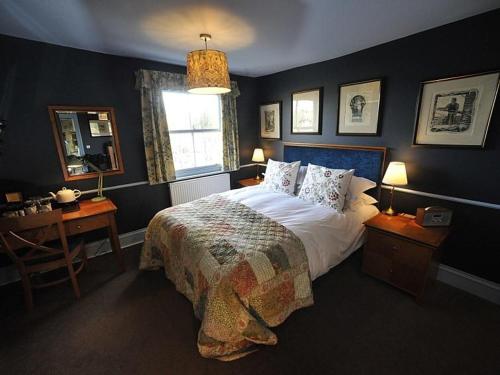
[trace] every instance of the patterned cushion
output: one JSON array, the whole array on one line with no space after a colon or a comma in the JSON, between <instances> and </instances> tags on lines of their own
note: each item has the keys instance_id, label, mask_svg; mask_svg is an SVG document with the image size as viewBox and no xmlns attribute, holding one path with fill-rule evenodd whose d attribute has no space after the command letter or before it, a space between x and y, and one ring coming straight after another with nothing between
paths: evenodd
<instances>
[{"instance_id":1,"label":"patterned cushion","mask_svg":"<svg viewBox=\"0 0 500 375\"><path fill-rule=\"evenodd\" d=\"M354 173L354 169L349 170L337 169L330 169L325 167L309 164L306 176L299 193L299 198L328 207L334 208L338 212L342 214L346 195L352 176Z\"/></svg>"},{"instance_id":2,"label":"patterned cushion","mask_svg":"<svg viewBox=\"0 0 500 375\"><path fill-rule=\"evenodd\" d=\"M264 181L264 185L270 188L274 191L279 192L283 192L292 195L294 194L295 185L298 171L300 166L300 161L290 163L282 162L275 161L269 158L268 161Z\"/></svg>"}]
</instances>

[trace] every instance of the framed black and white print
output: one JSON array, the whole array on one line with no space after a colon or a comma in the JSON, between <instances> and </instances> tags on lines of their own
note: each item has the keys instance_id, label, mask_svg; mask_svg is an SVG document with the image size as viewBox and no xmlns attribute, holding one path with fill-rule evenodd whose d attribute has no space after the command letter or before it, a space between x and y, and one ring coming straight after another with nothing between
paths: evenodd
<instances>
[{"instance_id":1,"label":"framed black and white print","mask_svg":"<svg viewBox=\"0 0 500 375\"><path fill-rule=\"evenodd\" d=\"M499 85L499 72L490 72L423 82L422 81L418 103L413 144L418 145L451 147L484 147L491 115L494 107Z\"/></svg>"},{"instance_id":2,"label":"framed black and white print","mask_svg":"<svg viewBox=\"0 0 500 375\"><path fill-rule=\"evenodd\" d=\"M316 88L307 90L299 91L292 93L292 110L291 117L292 127L291 134L313 134L320 135L322 130L321 128L322 122L322 110L323 88Z\"/></svg>"},{"instance_id":3,"label":"framed black and white print","mask_svg":"<svg viewBox=\"0 0 500 375\"><path fill-rule=\"evenodd\" d=\"M281 101L267 103L260 105L260 130L261 138L266 139L270 139L281 140L281 130L282 126L281 113Z\"/></svg>"},{"instance_id":4,"label":"framed black and white print","mask_svg":"<svg viewBox=\"0 0 500 375\"><path fill-rule=\"evenodd\" d=\"M345 84L339 86L339 101L338 114L337 135L370 135L374 136L379 134L378 126L380 117L380 109L382 82L381 79L376 79L372 80Z\"/></svg>"}]
</instances>

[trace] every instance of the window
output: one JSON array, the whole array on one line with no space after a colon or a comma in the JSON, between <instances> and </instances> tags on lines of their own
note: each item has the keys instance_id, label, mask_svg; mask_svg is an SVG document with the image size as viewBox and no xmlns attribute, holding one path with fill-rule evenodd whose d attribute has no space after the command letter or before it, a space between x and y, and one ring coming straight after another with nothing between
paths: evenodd
<instances>
[{"instance_id":1,"label":"window","mask_svg":"<svg viewBox=\"0 0 500 375\"><path fill-rule=\"evenodd\" d=\"M184 93L164 91L163 98L169 130L171 146L177 178L222 170L222 160L223 156L222 143L221 109L219 95L199 95Z\"/></svg>"}]
</instances>

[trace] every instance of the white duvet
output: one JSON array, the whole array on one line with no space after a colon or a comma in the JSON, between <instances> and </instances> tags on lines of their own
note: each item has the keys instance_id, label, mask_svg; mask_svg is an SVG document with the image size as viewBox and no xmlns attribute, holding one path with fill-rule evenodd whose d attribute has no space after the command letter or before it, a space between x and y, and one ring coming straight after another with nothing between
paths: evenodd
<instances>
[{"instance_id":1,"label":"white duvet","mask_svg":"<svg viewBox=\"0 0 500 375\"><path fill-rule=\"evenodd\" d=\"M221 194L227 198L241 203L281 224L298 236L304 245L308 259L311 276L313 280L322 275L341 262L364 243L364 227L363 222L376 215L379 211L375 206L367 205L357 207L355 211L347 209L343 214L339 214L335 210L310 203L296 197L283 193L274 192L261 185L229 191Z\"/></svg>"}]
</instances>

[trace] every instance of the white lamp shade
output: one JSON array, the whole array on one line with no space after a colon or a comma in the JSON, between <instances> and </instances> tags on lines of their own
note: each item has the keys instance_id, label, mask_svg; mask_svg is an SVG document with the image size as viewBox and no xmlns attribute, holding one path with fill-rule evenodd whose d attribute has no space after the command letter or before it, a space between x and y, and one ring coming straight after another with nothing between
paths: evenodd
<instances>
[{"instance_id":1,"label":"white lamp shade","mask_svg":"<svg viewBox=\"0 0 500 375\"><path fill-rule=\"evenodd\" d=\"M263 162L265 161L263 149L261 148L255 148L253 153L252 160L254 162Z\"/></svg>"},{"instance_id":2,"label":"white lamp shade","mask_svg":"<svg viewBox=\"0 0 500 375\"><path fill-rule=\"evenodd\" d=\"M405 164L404 162L390 162L382 181L384 184L393 185L407 185L408 183Z\"/></svg>"}]
</instances>

